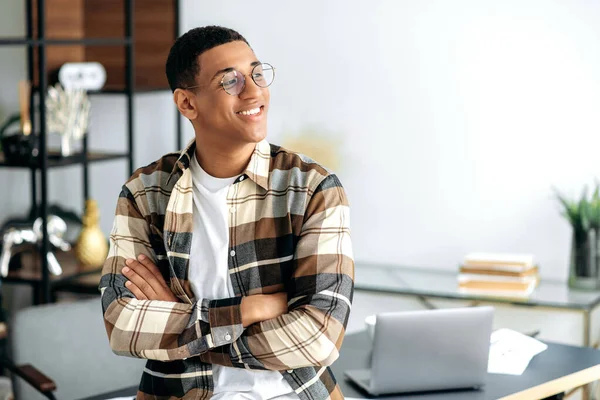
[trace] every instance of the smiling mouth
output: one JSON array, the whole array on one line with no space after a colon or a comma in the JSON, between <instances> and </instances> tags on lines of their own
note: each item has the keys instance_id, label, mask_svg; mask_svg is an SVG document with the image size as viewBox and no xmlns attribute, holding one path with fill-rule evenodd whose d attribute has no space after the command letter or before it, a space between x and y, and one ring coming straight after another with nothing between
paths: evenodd
<instances>
[{"instance_id":1,"label":"smiling mouth","mask_svg":"<svg viewBox=\"0 0 600 400\"><path fill-rule=\"evenodd\" d=\"M262 115L264 110L264 106L262 106L255 108L236 112L236 114L242 116L253 117Z\"/></svg>"}]
</instances>

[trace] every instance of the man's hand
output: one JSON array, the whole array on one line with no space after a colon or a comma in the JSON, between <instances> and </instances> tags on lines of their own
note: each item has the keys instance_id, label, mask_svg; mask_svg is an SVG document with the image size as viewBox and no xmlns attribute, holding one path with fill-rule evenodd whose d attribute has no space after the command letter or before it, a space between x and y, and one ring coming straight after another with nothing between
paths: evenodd
<instances>
[{"instance_id":1,"label":"man's hand","mask_svg":"<svg viewBox=\"0 0 600 400\"><path fill-rule=\"evenodd\" d=\"M244 327L248 326L255 323L275 318L288 312L287 301L287 293L284 292L266 295L255 295L244 297L241 303L242 323Z\"/></svg>"},{"instance_id":2,"label":"man's hand","mask_svg":"<svg viewBox=\"0 0 600 400\"><path fill-rule=\"evenodd\" d=\"M126 286L135 296L139 300L157 300L175 302L179 302L179 299L172 293L155 264L145 255L139 255L138 260L132 259L125 260L127 266L122 269L122 272L128 279Z\"/></svg>"}]
</instances>

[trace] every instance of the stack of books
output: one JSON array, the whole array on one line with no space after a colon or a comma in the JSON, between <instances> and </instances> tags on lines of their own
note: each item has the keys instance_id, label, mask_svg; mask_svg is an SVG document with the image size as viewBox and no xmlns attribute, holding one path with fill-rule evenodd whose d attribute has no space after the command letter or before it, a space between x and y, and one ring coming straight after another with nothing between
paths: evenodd
<instances>
[{"instance_id":1,"label":"stack of books","mask_svg":"<svg viewBox=\"0 0 600 400\"><path fill-rule=\"evenodd\" d=\"M512 296L516 297L529 296L533 291L539 282L539 270L532 255L516 254L473 253L466 256L460 268L458 279L459 291L467 293L485 294L501 296Z\"/></svg>"}]
</instances>

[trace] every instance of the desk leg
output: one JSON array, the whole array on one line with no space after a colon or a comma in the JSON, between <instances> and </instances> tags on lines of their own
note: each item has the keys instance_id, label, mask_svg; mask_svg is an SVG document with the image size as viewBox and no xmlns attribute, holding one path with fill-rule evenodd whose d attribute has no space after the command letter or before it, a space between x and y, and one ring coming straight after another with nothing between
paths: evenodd
<instances>
[{"instance_id":1,"label":"desk leg","mask_svg":"<svg viewBox=\"0 0 600 400\"><path fill-rule=\"evenodd\" d=\"M586 347L591 347L591 314L590 310L584 310L582 315L583 321L583 345ZM582 400L591 400L592 398L593 390L592 390L594 383L580 386L582 390ZM579 387L566 393L565 398L569 397L579 390Z\"/></svg>"},{"instance_id":2,"label":"desk leg","mask_svg":"<svg viewBox=\"0 0 600 400\"><path fill-rule=\"evenodd\" d=\"M583 314L583 320L584 318L583 325L583 342L584 346L589 347L591 346L591 331L590 333L591 325L591 320L590 322L591 316L589 310L585 310Z\"/></svg>"},{"instance_id":3,"label":"desk leg","mask_svg":"<svg viewBox=\"0 0 600 400\"><path fill-rule=\"evenodd\" d=\"M587 384L589 385L584 385L582 389L583 389L582 394L582 400L591 400L590 394L591 392L591 384Z\"/></svg>"},{"instance_id":4,"label":"desk leg","mask_svg":"<svg viewBox=\"0 0 600 400\"><path fill-rule=\"evenodd\" d=\"M591 314L589 310L585 310L583 313L583 342L584 346L589 347L591 346L591 331L590 333L591 325ZM582 395L582 400L590 400L592 392L592 384L588 384L583 386Z\"/></svg>"}]
</instances>

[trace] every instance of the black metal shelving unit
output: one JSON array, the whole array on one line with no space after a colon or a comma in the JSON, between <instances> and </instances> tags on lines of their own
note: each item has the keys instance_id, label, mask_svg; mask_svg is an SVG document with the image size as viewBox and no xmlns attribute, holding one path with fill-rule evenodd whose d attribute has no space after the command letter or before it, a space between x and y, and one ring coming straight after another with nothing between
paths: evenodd
<instances>
[{"instance_id":1,"label":"black metal shelving unit","mask_svg":"<svg viewBox=\"0 0 600 400\"><path fill-rule=\"evenodd\" d=\"M0 38L0 46L27 46L27 75L29 82L34 82L34 49L38 48L38 86L31 89L30 109L33 116L35 108L35 96L38 96L39 127L35 127L35 118L31 118L32 132L39 132L40 150L36 164L18 165L8 164L0 152L0 168L29 168L31 173L30 185L32 206L39 207L39 215L43 220L42 228L43 238L39 251L39 255L45 255L50 247L47 235L48 203L48 169L74 165L82 165L83 196L84 201L89 198L89 163L108 162L114 160L127 160L127 176L131 175L134 170L133 150L134 144L134 97L135 92L145 93L169 90L164 88L135 88L134 29L134 0L124 0L125 36L120 38L95 38L67 39L47 38L45 34L45 0L37 0L37 38L33 38L33 0L26 0L26 38ZM62 158L58 153L48 152L47 145L45 98L48 85L46 66L46 46L68 46L70 45L99 46L123 46L125 53L125 89L110 89L88 92L89 95L101 94L126 95L127 135L126 151L119 153L89 152L87 134L82 141L82 152ZM91 293L96 289L90 286L79 287L74 282L80 277L84 278L94 271L77 272L54 278L50 276L46 256L39 257L41 264L41 278L29 275L24 276L10 275L2 280L7 283L32 285L34 290L34 303L50 303L53 299L52 290L62 288L72 292ZM175 144L177 149L182 149L183 145L181 116L176 108L176 131ZM180 0L173 0L175 9L174 38L178 38L180 30ZM38 193L38 181L41 187Z\"/></svg>"},{"instance_id":2,"label":"black metal shelving unit","mask_svg":"<svg viewBox=\"0 0 600 400\"><path fill-rule=\"evenodd\" d=\"M176 120L176 149L183 149L182 136L182 120L181 122L182 117L179 112L179 110L175 106ZM174 26L175 30L174 34L174 38L178 38L181 29L180 12L180 0L175 0L175 8L174 19L175 17Z\"/></svg>"},{"instance_id":3,"label":"black metal shelving unit","mask_svg":"<svg viewBox=\"0 0 600 400\"><path fill-rule=\"evenodd\" d=\"M38 58L38 87L32 90L30 100L31 115L35 115L35 95L39 98L37 106L39 117L39 126L35 126L35 118L31 118L32 132L39 134L40 146L36 164L9 165L0 154L0 168L29 168L31 173L30 185L32 206L39 209L39 216L43 221L42 227L43 237L39 249L41 268L41 278L26 276L22 277L14 275L5 278L3 282L32 285L34 289L34 303L49 303L52 299L51 286L63 280L71 280L75 274L54 279L50 277L46 255L50 248L47 232L48 208L48 169L71 165L82 165L83 195L84 201L89 198L89 164L104 161L127 159L127 175L131 175L134 170L133 150L134 140L133 96L135 91L134 84L134 0L124 0L125 36L121 38L100 38L64 39L46 38L45 0L37 0L37 38L33 38L33 0L26 0L26 38L0 38L0 46L27 46L27 74L29 82L34 82L34 48L37 48ZM69 45L102 46L123 46L125 53L125 90L114 91L127 97L126 107L127 121L126 131L127 137L126 151L122 153L108 153L88 152L87 135L83 140L81 153L65 157L49 152L47 148L46 114L45 101L48 84L46 65L47 46L66 46ZM40 184L40 189L38 194L38 179ZM89 93L105 93L101 91Z\"/></svg>"}]
</instances>

